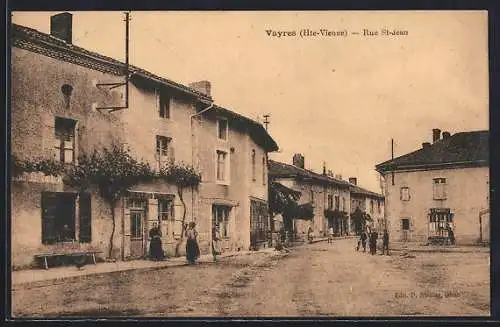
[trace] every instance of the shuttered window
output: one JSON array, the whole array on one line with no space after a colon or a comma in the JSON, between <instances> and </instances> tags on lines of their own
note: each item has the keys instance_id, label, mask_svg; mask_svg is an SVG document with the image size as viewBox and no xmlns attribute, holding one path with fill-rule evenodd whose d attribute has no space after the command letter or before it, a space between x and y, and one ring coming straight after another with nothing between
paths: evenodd
<instances>
[{"instance_id":1,"label":"shuttered window","mask_svg":"<svg viewBox=\"0 0 500 327\"><path fill-rule=\"evenodd\" d=\"M41 236L42 240L42 244L52 244L56 242L57 238L56 230L55 225L56 225L57 203L58 199L56 193L43 192L42 195L41 208L42 206L42 234Z\"/></svg>"}]
</instances>

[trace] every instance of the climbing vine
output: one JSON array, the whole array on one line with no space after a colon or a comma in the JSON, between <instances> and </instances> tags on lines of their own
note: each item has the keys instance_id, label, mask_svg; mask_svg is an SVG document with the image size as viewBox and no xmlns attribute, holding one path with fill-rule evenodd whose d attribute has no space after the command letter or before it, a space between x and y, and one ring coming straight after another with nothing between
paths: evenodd
<instances>
[{"instance_id":1,"label":"climbing vine","mask_svg":"<svg viewBox=\"0 0 500 327\"><path fill-rule=\"evenodd\" d=\"M182 222L181 236L175 247L175 256L179 256L179 251L184 237L186 225L185 218L186 220L186 204L184 200L183 193L186 188L190 188L193 193L201 182L201 174L198 172L191 166L181 163L176 164L172 162L162 167L157 175L157 178L164 181L169 184L175 185L177 188L177 192L180 200L183 207Z\"/></svg>"},{"instance_id":2,"label":"climbing vine","mask_svg":"<svg viewBox=\"0 0 500 327\"><path fill-rule=\"evenodd\" d=\"M47 176L53 176L55 177L60 176L64 173L65 169L65 164L58 162L53 159L49 159L40 157L29 160L24 158L24 160L19 158L13 154L11 159L12 163L11 170L13 177L18 177L25 173L29 173L40 172Z\"/></svg>"},{"instance_id":3,"label":"climbing vine","mask_svg":"<svg viewBox=\"0 0 500 327\"><path fill-rule=\"evenodd\" d=\"M133 158L129 151L122 146L114 144L110 149L105 148L100 151L95 150L91 155L82 155L78 160L78 165L72 165L64 179L64 183L82 190L86 189L93 185L98 187L100 195L109 206L111 211L112 225L112 231L110 235L108 251L108 258L112 260L113 244L113 240L116 226L115 211L117 202L123 197L128 195L129 188L142 182L147 182L153 180L156 174L149 164Z\"/></svg>"}]
</instances>

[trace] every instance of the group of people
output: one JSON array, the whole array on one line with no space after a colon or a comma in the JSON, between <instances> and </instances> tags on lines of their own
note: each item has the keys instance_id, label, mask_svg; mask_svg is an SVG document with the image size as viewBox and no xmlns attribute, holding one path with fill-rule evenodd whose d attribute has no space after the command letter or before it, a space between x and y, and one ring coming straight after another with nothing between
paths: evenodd
<instances>
[{"instance_id":1,"label":"group of people","mask_svg":"<svg viewBox=\"0 0 500 327\"><path fill-rule=\"evenodd\" d=\"M198 243L198 233L196 229L196 225L194 222L190 222L187 226L185 233L186 239L186 258L189 264L194 264L200 256L200 251ZM161 238L162 234L161 230L156 222L155 222L149 233L150 240L149 257L150 259L155 261L164 260L166 257L163 250ZM217 262L217 256L221 254L220 241L221 239L219 225L216 224L212 232L212 253L214 262Z\"/></svg>"},{"instance_id":2,"label":"group of people","mask_svg":"<svg viewBox=\"0 0 500 327\"><path fill-rule=\"evenodd\" d=\"M370 254L376 254L377 248L378 232L374 231L363 231L360 236L356 249L358 252L362 246L364 252L366 252L366 244L368 240ZM386 254L389 255L389 235L387 230L384 230L382 238L382 254Z\"/></svg>"}]
</instances>

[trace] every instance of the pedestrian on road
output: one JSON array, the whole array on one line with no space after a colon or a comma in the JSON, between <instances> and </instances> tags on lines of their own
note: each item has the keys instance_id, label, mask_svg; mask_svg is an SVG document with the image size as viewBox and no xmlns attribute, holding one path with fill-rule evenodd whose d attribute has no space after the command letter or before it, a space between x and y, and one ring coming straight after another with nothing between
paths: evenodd
<instances>
[{"instance_id":1,"label":"pedestrian on road","mask_svg":"<svg viewBox=\"0 0 500 327\"><path fill-rule=\"evenodd\" d=\"M385 229L383 235L383 241L382 254L385 254L389 255L389 235L387 229Z\"/></svg>"},{"instance_id":2,"label":"pedestrian on road","mask_svg":"<svg viewBox=\"0 0 500 327\"><path fill-rule=\"evenodd\" d=\"M157 222L154 222L152 227L149 232L150 242L149 255L150 259L154 260L155 261L163 260L164 256L164 252L163 251L161 238L162 234Z\"/></svg>"},{"instance_id":3,"label":"pedestrian on road","mask_svg":"<svg viewBox=\"0 0 500 327\"><path fill-rule=\"evenodd\" d=\"M358 251L359 249L360 242L363 248L363 252L366 252L366 246L367 236L366 232L363 231L360 236L360 240L358 242Z\"/></svg>"},{"instance_id":4,"label":"pedestrian on road","mask_svg":"<svg viewBox=\"0 0 500 327\"><path fill-rule=\"evenodd\" d=\"M454 233L450 225L448 224L447 226L448 238L451 245L454 245L455 244L455 240Z\"/></svg>"},{"instance_id":5,"label":"pedestrian on road","mask_svg":"<svg viewBox=\"0 0 500 327\"><path fill-rule=\"evenodd\" d=\"M370 235L369 245L370 249L370 254L374 255L375 253L376 255L376 245L378 237L378 233L376 231L372 231Z\"/></svg>"},{"instance_id":6,"label":"pedestrian on road","mask_svg":"<svg viewBox=\"0 0 500 327\"><path fill-rule=\"evenodd\" d=\"M328 232L328 243L333 243L333 240L334 230L332 226L330 226Z\"/></svg>"},{"instance_id":7,"label":"pedestrian on road","mask_svg":"<svg viewBox=\"0 0 500 327\"><path fill-rule=\"evenodd\" d=\"M194 264L197 258L199 258L200 254L198 243L197 241L198 233L195 228L196 224L194 222L190 222L187 230L186 233L187 240L186 245L186 257L189 264Z\"/></svg>"},{"instance_id":8,"label":"pedestrian on road","mask_svg":"<svg viewBox=\"0 0 500 327\"><path fill-rule=\"evenodd\" d=\"M217 255L219 255L221 254L221 250L220 243L221 237L219 224L217 222L214 227L212 237L212 250L213 258L214 262L217 262Z\"/></svg>"}]
</instances>

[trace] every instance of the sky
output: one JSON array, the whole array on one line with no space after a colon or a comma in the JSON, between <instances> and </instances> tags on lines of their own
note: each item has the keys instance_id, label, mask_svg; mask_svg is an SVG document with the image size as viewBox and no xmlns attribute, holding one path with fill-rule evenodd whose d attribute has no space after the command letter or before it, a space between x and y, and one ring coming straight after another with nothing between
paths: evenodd
<instances>
[{"instance_id":1,"label":"sky","mask_svg":"<svg viewBox=\"0 0 500 327\"><path fill-rule=\"evenodd\" d=\"M354 11L260 12L130 12L130 63L182 84L203 80L211 81L213 98L217 104L261 122L264 114L270 114L268 130L280 147L279 151L270 155L271 159L291 163L294 152L304 154L306 168L321 172L323 165L343 178L356 177L360 186L380 193L379 177L373 166L391 158L390 144L393 137L395 157L417 150L423 142L431 141L433 127L453 133L488 129L488 58L487 11L442 11L358 12ZM125 25L123 12L71 12L73 16L73 44L121 60L125 57ZM13 12L12 22L49 33L51 12ZM338 31L347 31L346 36L300 36L303 29ZM406 31L405 35L381 36L382 29ZM272 37L270 30L295 32L295 36ZM363 29L379 32L374 36L363 36Z\"/></svg>"}]
</instances>

